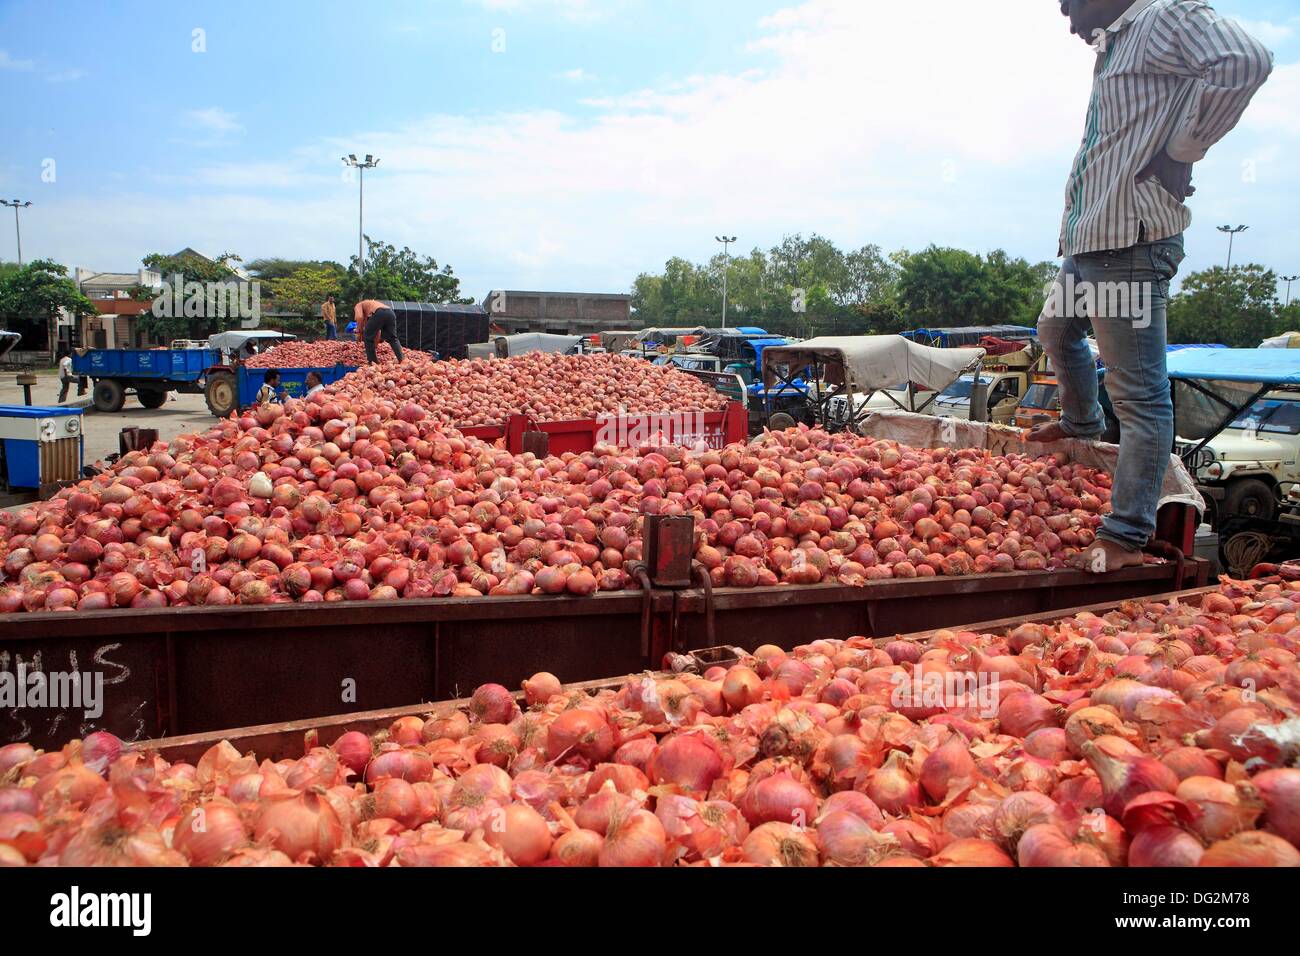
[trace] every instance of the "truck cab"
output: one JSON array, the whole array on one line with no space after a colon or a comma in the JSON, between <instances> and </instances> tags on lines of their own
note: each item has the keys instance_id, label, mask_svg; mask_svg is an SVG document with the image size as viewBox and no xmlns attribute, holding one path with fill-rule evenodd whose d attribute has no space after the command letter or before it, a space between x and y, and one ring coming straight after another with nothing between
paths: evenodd
<instances>
[{"instance_id":1,"label":"truck cab","mask_svg":"<svg viewBox=\"0 0 1300 956\"><path fill-rule=\"evenodd\" d=\"M1204 495L1213 501L1216 513L1261 518L1269 521L1277 516L1280 503L1300 480L1300 395L1287 392L1270 392L1239 414L1195 456L1192 473ZM1195 446L1180 438L1176 448L1181 455Z\"/></svg>"}]
</instances>

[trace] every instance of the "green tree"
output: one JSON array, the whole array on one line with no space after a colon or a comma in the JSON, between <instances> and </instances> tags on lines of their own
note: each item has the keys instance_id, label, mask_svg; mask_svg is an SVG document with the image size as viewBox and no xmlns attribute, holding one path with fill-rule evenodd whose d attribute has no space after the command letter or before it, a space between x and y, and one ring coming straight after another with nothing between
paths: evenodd
<instances>
[{"instance_id":1,"label":"green tree","mask_svg":"<svg viewBox=\"0 0 1300 956\"><path fill-rule=\"evenodd\" d=\"M340 296L342 289L343 273L340 266L332 268L327 265L298 268L285 277L273 280L270 284L270 294L277 304L284 308L299 312L305 318L311 318L328 295Z\"/></svg>"},{"instance_id":2,"label":"green tree","mask_svg":"<svg viewBox=\"0 0 1300 956\"><path fill-rule=\"evenodd\" d=\"M183 277L184 282L222 282L239 278L231 264L242 261L237 254L225 252L213 259L188 251L175 254L154 253L144 257L141 262L148 268L160 273L165 283L172 283L177 273ZM159 315L153 310L140 314L139 325L153 337L165 341L178 337L201 338L235 324L238 320L228 319L185 317L178 308L170 315ZM157 295L156 291L137 289L133 297L145 300ZM214 306L206 314L213 317L217 311Z\"/></svg>"},{"instance_id":3,"label":"green tree","mask_svg":"<svg viewBox=\"0 0 1300 956\"><path fill-rule=\"evenodd\" d=\"M1234 265L1230 271L1217 267L1189 274L1184 280L1178 293L1169 299L1167 317L1169 342L1181 344L1223 344L1229 347L1254 348L1266 337L1292 330L1299 315L1294 308L1282 310L1276 294L1277 278L1275 273L1258 264Z\"/></svg>"},{"instance_id":4,"label":"green tree","mask_svg":"<svg viewBox=\"0 0 1300 956\"><path fill-rule=\"evenodd\" d=\"M52 348L54 337L54 323L61 310L65 309L77 316L92 314L96 311L93 303L81 293L75 282L67 277L67 268L51 260L41 259L29 263L22 268L0 274L0 316L4 316L16 326L12 331L21 331L21 326L26 326L31 330L26 333L30 338L44 338L39 348Z\"/></svg>"},{"instance_id":5,"label":"green tree","mask_svg":"<svg viewBox=\"0 0 1300 956\"><path fill-rule=\"evenodd\" d=\"M1057 271L1050 263L1032 264L1021 258L1013 259L1000 249L985 257L963 250L932 246L903 260L897 286L899 313L913 326L945 327L1010 323L1033 326L1043 302L1045 285Z\"/></svg>"},{"instance_id":6,"label":"green tree","mask_svg":"<svg viewBox=\"0 0 1300 956\"><path fill-rule=\"evenodd\" d=\"M186 281L223 281L238 276L231 264L242 261L238 255L230 252L225 252L213 259L187 251L175 254L154 253L144 257L141 262L148 268L160 273L165 281L177 273L181 273Z\"/></svg>"},{"instance_id":7,"label":"green tree","mask_svg":"<svg viewBox=\"0 0 1300 956\"><path fill-rule=\"evenodd\" d=\"M252 277L263 282L273 282L287 278L300 270L329 271L341 275L346 271L341 264L328 260L300 260L275 257L264 257L247 262L244 266Z\"/></svg>"},{"instance_id":8,"label":"green tree","mask_svg":"<svg viewBox=\"0 0 1300 956\"><path fill-rule=\"evenodd\" d=\"M342 283L341 319L357 302L367 298L438 303L472 303L474 299L460 297L459 282L450 265L439 266L433 258L419 255L407 247L397 250L393 245L374 240L366 236L367 250L363 273L358 271L358 259L354 256Z\"/></svg>"}]
</instances>

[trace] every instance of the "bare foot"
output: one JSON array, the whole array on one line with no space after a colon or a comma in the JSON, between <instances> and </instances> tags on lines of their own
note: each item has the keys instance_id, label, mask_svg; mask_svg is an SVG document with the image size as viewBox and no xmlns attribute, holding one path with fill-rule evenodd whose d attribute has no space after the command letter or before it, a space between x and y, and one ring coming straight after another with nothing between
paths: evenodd
<instances>
[{"instance_id":1,"label":"bare foot","mask_svg":"<svg viewBox=\"0 0 1300 956\"><path fill-rule=\"evenodd\" d=\"M1072 437L1064 432L1059 422L1053 421L1034 426L1026 435L1026 441L1049 443L1063 440Z\"/></svg>"},{"instance_id":2,"label":"bare foot","mask_svg":"<svg viewBox=\"0 0 1300 956\"><path fill-rule=\"evenodd\" d=\"M1126 567L1141 566L1144 562L1143 552L1131 550L1106 539L1097 539L1094 544L1081 553L1075 560L1075 567L1093 574L1104 574L1116 571Z\"/></svg>"}]
</instances>

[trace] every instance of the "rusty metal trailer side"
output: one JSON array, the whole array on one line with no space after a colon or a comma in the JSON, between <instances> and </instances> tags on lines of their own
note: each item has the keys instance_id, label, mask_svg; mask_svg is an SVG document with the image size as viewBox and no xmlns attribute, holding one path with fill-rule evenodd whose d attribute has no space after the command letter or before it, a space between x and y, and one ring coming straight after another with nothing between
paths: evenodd
<instances>
[{"instance_id":1,"label":"rusty metal trailer side","mask_svg":"<svg viewBox=\"0 0 1300 956\"><path fill-rule=\"evenodd\" d=\"M834 584L758 589L612 591L583 598L537 596L106 611L63 614L0 614L0 671L16 671L18 663L46 672L97 671L105 678L103 714L88 718L82 709L23 708L0 711L0 741L25 740L37 746L54 746L95 729L108 729L127 740L195 733L233 726L407 705L459 696L490 680L512 687L542 669L576 681L658 667L666 653L729 643L751 649L765 642L791 647L809 636L886 635L1002 615L1037 613L1087 602L1144 596L1206 582L1205 562L1134 567L1101 579L1078 572L1019 572L971 577L872 581L859 588Z\"/></svg>"},{"instance_id":2,"label":"rusty metal trailer side","mask_svg":"<svg viewBox=\"0 0 1300 956\"><path fill-rule=\"evenodd\" d=\"M142 741L135 744L138 749L154 750L170 761L196 761L207 749L225 739L242 753L252 751L260 758L279 759L300 757L304 751L306 735L311 732L318 744L329 745L343 733L354 730L369 734L385 729L400 717L425 715L469 706L467 697L428 703L256 725ZM1006 617L974 623L951 622L962 629L999 634L1025 623L1044 623L1062 620L1083 612L1101 614L1117 609L1128 597L1033 614ZM1204 594L1217 589L1211 586L1144 596L1142 600L1166 602L1175 599L1196 606ZM628 674L563 685L566 691L591 691L619 685ZM929 630L897 635L906 640L928 640ZM805 632L797 643L805 643L826 635L811 630Z\"/></svg>"}]
</instances>

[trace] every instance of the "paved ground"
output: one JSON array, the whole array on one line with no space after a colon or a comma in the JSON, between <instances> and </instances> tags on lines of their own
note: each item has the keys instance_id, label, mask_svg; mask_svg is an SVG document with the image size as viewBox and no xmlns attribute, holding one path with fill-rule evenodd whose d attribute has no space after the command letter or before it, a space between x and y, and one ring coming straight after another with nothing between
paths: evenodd
<instances>
[{"instance_id":1,"label":"paved ground","mask_svg":"<svg viewBox=\"0 0 1300 956\"><path fill-rule=\"evenodd\" d=\"M202 395L174 394L175 401L170 400L161 408L153 410L143 408L134 396L128 396L123 409L116 413L101 413L91 407L86 410L83 419L85 439L85 460L87 464L119 450L119 432L124 427L141 427L158 429L160 439L167 440L177 435L203 430L211 425L215 420L207 408ZM38 373L39 382L32 390L33 404L56 406L60 386L57 375L52 371ZM23 391L15 382L15 372L0 373L0 405L24 405ZM69 392L69 402L76 400L75 385Z\"/></svg>"}]
</instances>

